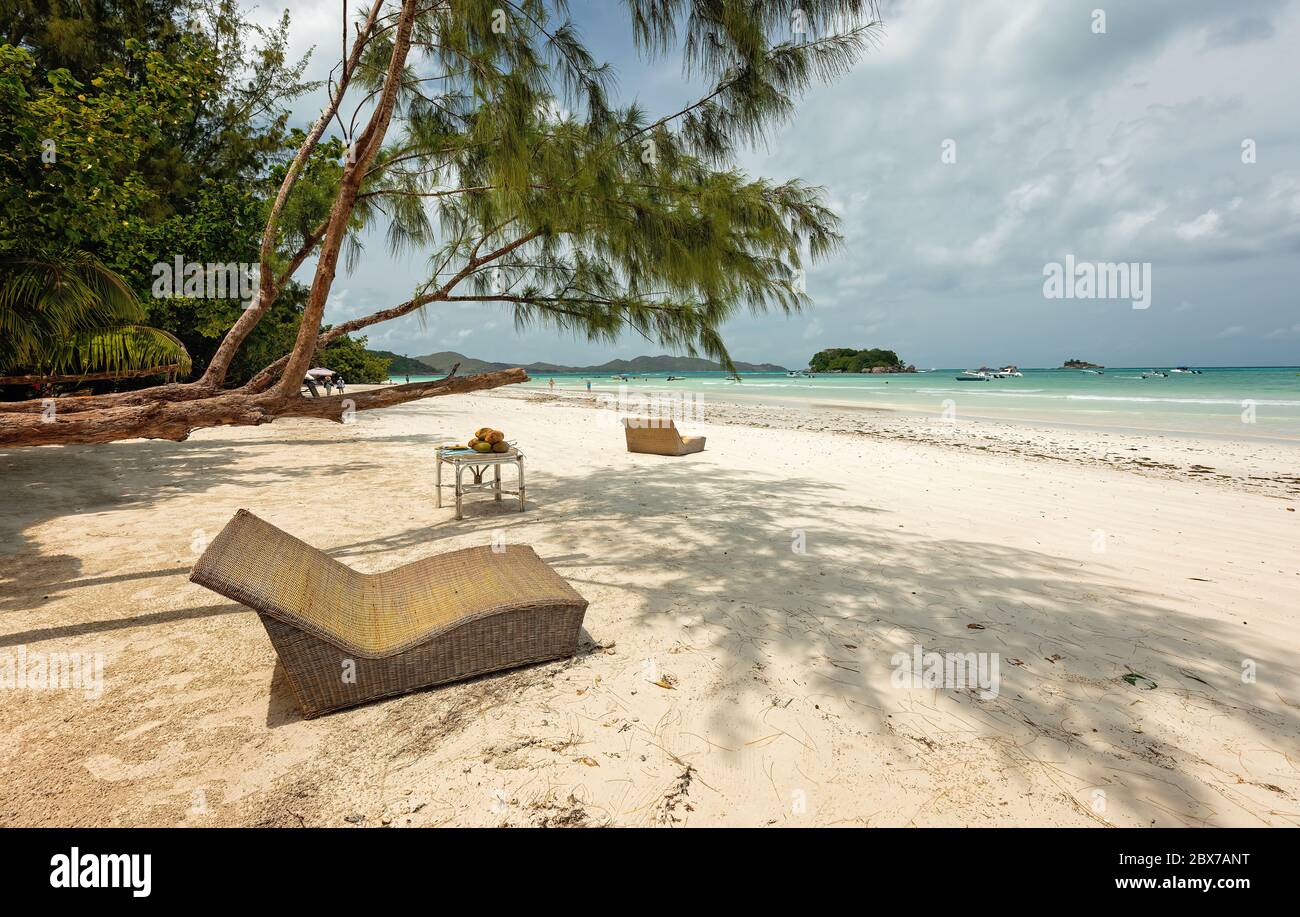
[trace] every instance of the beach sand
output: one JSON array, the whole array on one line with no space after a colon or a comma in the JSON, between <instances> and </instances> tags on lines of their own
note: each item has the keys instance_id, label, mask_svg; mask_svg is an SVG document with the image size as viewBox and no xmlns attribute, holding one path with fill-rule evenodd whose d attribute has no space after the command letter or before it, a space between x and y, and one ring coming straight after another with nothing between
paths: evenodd
<instances>
[{"instance_id":1,"label":"beach sand","mask_svg":"<svg viewBox=\"0 0 1300 917\"><path fill-rule=\"evenodd\" d=\"M1300 822L1300 500L1295 447L900 418L880 414L717 405L683 430L709 436L705 453L677 459L625 453L617 418L582 399L518 390L445 398L362 415L350 426L295 419L263 427L200 430L188 441L0 451L0 654L103 653L105 690L5 690L0 708L0 825L1294 825ZM241 506L366 572L493 540L530 544L590 601L578 656L308 720L300 719L257 615L187 581L197 552ZM463 522L434 505L432 448L486 424L505 430L526 454L529 509L469 496ZM998 654L998 692L895 685L893 657L923 651Z\"/></svg>"}]
</instances>

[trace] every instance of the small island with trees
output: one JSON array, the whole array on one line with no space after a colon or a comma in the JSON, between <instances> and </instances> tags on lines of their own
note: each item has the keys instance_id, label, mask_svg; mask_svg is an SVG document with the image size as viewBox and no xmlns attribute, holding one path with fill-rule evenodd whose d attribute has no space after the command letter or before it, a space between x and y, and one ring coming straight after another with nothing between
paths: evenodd
<instances>
[{"instance_id":1,"label":"small island with trees","mask_svg":"<svg viewBox=\"0 0 1300 917\"><path fill-rule=\"evenodd\" d=\"M833 348L818 352L809 360L809 368L811 372L834 373L913 373L917 371L914 365L905 365L895 351L884 349L870 349L856 350L848 348Z\"/></svg>"},{"instance_id":2,"label":"small island with trees","mask_svg":"<svg viewBox=\"0 0 1300 917\"><path fill-rule=\"evenodd\" d=\"M1104 369L1103 365L1093 363L1075 358L1064 361L1063 368L1072 369Z\"/></svg>"}]
</instances>

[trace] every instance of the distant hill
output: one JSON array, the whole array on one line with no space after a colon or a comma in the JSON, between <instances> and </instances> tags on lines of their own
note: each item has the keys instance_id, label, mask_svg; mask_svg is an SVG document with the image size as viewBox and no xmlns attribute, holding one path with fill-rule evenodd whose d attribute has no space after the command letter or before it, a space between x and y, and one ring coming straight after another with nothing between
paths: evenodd
<instances>
[{"instance_id":1,"label":"distant hill","mask_svg":"<svg viewBox=\"0 0 1300 917\"><path fill-rule=\"evenodd\" d=\"M368 352L381 358L389 360L389 372L391 376L410 374L424 375L431 372L431 367L417 359L411 358L388 351L382 350L369 350Z\"/></svg>"},{"instance_id":2,"label":"distant hill","mask_svg":"<svg viewBox=\"0 0 1300 917\"><path fill-rule=\"evenodd\" d=\"M483 361L454 352L440 352L414 358L435 372L447 372L455 363L460 363L460 374L474 374L521 366L530 373L588 373L593 374L670 372L722 372L721 364L702 358L664 355L654 356L640 356L630 360L615 359L596 366L576 367L540 362L526 364ZM739 372L785 372L785 367L770 363L754 364L737 361L735 365Z\"/></svg>"},{"instance_id":3,"label":"distant hill","mask_svg":"<svg viewBox=\"0 0 1300 917\"><path fill-rule=\"evenodd\" d=\"M426 371L445 373L455 364L460 363L459 374L473 374L511 368L520 364L497 363L475 359L456 352L445 351L413 358L427 367Z\"/></svg>"}]
</instances>

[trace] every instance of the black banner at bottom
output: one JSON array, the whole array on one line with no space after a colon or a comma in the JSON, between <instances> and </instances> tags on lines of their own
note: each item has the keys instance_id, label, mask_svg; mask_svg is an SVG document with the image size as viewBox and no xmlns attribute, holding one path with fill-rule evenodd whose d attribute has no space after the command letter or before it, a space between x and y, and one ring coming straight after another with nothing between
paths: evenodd
<instances>
[{"instance_id":1,"label":"black banner at bottom","mask_svg":"<svg viewBox=\"0 0 1300 917\"><path fill-rule=\"evenodd\" d=\"M24 899L30 896L126 903L195 901L207 905L246 900L341 904L354 900L372 905L385 888L395 901L459 882L476 889L498 872L506 887L599 895L603 907L618 902L598 890L602 885L641 896L650 888L665 896L711 888L726 901L771 895L771 884L814 882L821 890L854 888L854 894L907 900L926 890L950 896L960 889L1050 894L1059 902L1111 897L1150 901L1194 895L1225 905L1255 891L1283 891L1282 865L1296 836L1279 829L1148 830L1016 829L984 829L739 831L723 840L705 830L572 832L450 830L64 829L9 829L0 832L4 882Z\"/></svg>"}]
</instances>

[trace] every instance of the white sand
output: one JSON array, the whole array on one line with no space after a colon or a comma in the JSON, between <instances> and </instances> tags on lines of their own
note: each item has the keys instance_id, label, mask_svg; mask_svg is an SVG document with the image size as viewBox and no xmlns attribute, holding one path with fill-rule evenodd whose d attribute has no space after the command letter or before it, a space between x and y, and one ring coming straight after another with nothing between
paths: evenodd
<instances>
[{"instance_id":1,"label":"white sand","mask_svg":"<svg viewBox=\"0 0 1300 917\"><path fill-rule=\"evenodd\" d=\"M137 443L0 452L0 653L104 653L107 686L98 700L75 690L5 690L0 698L0 824L423 825L439 824L1288 825L1300 824L1300 581L1295 449L1281 446L1199 443L994 428L811 435L809 429L857 429L845 420L737 407L686 432L708 434L708 451L681 460L628 454L608 413L520 392L495 392L364 414L350 427L307 421L198 432L187 444ZM256 615L187 581L196 540L212 536L242 506L367 572L493 538L531 544L590 600L580 656L305 721L298 716ZM529 511L472 497L462 523L433 505L432 444L463 439L481 424L503 428L528 455ZM999 653L999 696L983 701L968 690L895 688L890 657L919 643L928 651ZM1150 677L1153 690L1125 683L1128 672ZM1254 661L1257 681L1243 682L1243 660Z\"/></svg>"}]
</instances>

